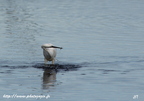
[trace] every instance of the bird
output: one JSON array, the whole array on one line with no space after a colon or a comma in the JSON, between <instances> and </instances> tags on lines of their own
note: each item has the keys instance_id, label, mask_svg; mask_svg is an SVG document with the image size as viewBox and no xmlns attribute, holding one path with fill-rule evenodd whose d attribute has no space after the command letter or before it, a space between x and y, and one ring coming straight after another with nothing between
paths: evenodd
<instances>
[{"instance_id":1,"label":"bird","mask_svg":"<svg viewBox=\"0 0 144 101\"><path fill-rule=\"evenodd\" d=\"M43 50L44 59L45 65L48 61L52 61L52 64L54 64L56 55L56 48L63 49L62 47L58 47L53 45L54 44L49 43L47 44L43 44L41 47Z\"/></svg>"}]
</instances>

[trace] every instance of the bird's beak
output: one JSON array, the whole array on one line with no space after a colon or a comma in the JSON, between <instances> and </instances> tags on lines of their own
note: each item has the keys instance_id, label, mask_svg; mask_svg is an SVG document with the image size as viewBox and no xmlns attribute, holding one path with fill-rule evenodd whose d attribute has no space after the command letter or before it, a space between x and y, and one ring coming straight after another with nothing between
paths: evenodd
<instances>
[{"instance_id":1,"label":"bird's beak","mask_svg":"<svg viewBox=\"0 0 144 101\"><path fill-rule=\"evenodd\" d=\"M64 49L62 47L52 46L41 46L42 49L47 48L55 48Z\"/></svg>"},{"instance_id":2,"label":"bird's beak","mask_svg":"<svg viewBox=\"0 0 144 101\"><path fill-rule=\"evenodd\" d=\"M64 49L62 47L52 46L50 47L55 48Z\"/></svg>"}]
</instances>

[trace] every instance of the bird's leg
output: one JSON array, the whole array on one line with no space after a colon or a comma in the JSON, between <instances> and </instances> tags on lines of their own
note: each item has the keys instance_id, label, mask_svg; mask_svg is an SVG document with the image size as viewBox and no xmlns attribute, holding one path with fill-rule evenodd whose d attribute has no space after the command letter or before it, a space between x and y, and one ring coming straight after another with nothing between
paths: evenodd
<instances>
[{"instance_id":1,"label":"bird's leg","mask_svg":"<svg viewBox=\"0 0 144 101\"><path fill-rule=\"evenodd\" d=\"M54 58L52 61L52 64L54 64L55 60Z\"/></svg>"},{"instance_id":2,"label":"bird's leg","mask_svg":"<svg viewBox=\"0 0 144 101\"><path fill-rule=\"evenodd\" d=\"M45 65L47 63L47 59L44 58Z\"/></svg>"}]
</instances>

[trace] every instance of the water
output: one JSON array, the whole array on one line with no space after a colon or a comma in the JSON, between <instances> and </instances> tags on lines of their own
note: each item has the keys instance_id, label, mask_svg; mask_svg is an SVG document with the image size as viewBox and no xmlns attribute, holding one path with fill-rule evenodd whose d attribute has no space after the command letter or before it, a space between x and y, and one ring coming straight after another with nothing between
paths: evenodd
<instances>
[{"instance_id":1,"label":"water","mask_svg":"<svg viewBox=\"0 0 144 101\"><path fill-rule=\"evenodd\" d=\"M0 52L1 52L0 57L0 99L4 101L17 101L21 100L23 101L28 100L35 101L37 98L20 98L12 97L13 95L17 96L24 95L22 96L33 95L50 96L47 100L52 101L128 101L135 100L144 101L144 81L143 77L144 71L144 28L144 15L143 11L144 7L144 1L142 0L93 0L85 1L87 0L57 0L53 1L49 0L0 0ZM50 43L64 48L61 50L57 50L57 60L55 66L45 66L44 64L41 45L45 43ZM12 98L5 98L4 95L10 95ZM41 98L42 101L46 100L46 98Z\"/></svg>"}]
</instances>

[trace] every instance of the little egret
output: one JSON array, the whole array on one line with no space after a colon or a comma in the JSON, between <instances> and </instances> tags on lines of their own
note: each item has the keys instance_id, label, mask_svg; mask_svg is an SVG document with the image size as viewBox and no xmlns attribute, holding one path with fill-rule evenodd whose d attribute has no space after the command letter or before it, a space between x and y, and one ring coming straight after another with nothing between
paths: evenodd
<instances>
[{"instance_id":1,"label":"little egret","mask_svg":"<svg viewBox=\"0 0 144 101\"><path fill-rule=\"evenodd\" d=\"M62 49L62 47L53 46L53 45L49 43L50 44L44 44L40 47L43 49L43 52L45 64L48 62L46 61L52 61L52 64L54 64L56 55L56 48Z\"/></svg>"}]
</instances>

